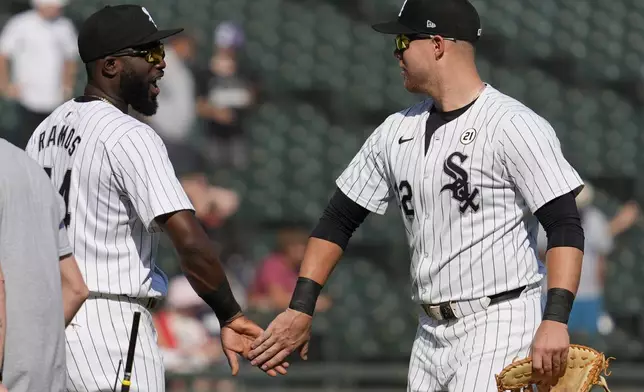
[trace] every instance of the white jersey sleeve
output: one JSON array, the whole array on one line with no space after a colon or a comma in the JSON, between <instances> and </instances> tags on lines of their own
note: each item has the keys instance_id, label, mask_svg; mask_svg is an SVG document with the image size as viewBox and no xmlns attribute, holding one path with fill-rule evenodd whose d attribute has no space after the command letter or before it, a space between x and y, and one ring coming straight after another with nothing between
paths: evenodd
<instances>
[{"instance_id":1,"label":"white jersey sleeve","mask_svg":"<svg viewBox=\"0 0 644 392\"><path fill-rule=\"evenodd\" d=\"M506 117L499 140L500 152L500 158L504 163L507 174L533 213L545 204L554 199L569 192L574 191L575 195L582 189L583 183L579 175L563 155L559 141L554 130L547 121L532 112L522 111Z\"/></svg>"},{"instance_id":2,"label":"white jersey sleeve","mask_svg":"<svg viewBox=\"0 0 644 392\"><path fill-rule=\"evenodd\" d=\"M140 127L123 135L109 151L110 162L120 191L126 194L130 200L147 231L154 231L158 228L154 220L155 218L165 214L181 210L195 210L177 178L164 144L160 137L150 127Z\"/></svg>"},{"instance_id":3,"label":"white jersey sleeve","mask_svg":"<svg viewBox=\"0 0 644 392\"><path fill-rule=\"evenodd\" d=\"M385 213L389 202L391 200L393 193L390 188L386 167L383 131L383 125L380 125L370 136L363 145L360 150L348 166L336 181L336 185L345 195L358 204L370 211L381 215Z\"/></svg>"}]
</instances>

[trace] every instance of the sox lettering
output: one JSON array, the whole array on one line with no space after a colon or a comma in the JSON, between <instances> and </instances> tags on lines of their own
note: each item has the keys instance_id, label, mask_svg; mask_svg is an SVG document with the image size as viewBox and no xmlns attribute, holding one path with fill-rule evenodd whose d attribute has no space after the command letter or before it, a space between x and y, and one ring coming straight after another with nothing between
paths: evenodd
<instances>
[{"instance_id":1,"label":"sox lettering","mask_svg":"<svg viewBox=\"0 0 644 392\"><path fill-rule=\"evenodd\" d=\"M150 313L145 306L149 298L164 295L167 289L167 278L156 265L156 252L160 231L153 218L163 214L193 207L175 175L162 141L151 128L105 102L71 100L58 107L34 132L27 147L27 153L43 167L65 200L67 207L65 222L76 259L91 294L66 331L67 351L68 389L76 391L98 391L111 390L118 375L117 364L126 357L134 312L141 311L141 321L131 383L141 392L164 392L164 372L162 360L157 346Z\"/></svg>"},{"instance_id":2,"label":"sox lettering","mask_svg":"<svg viewBox=\"0 0 644 392\"><path fill-rule=\"evenodd\" d=\"M563 156L557 137L549 123L519 102L488 85L471 106L447 120L430 113L432 101L426 100L388 117L370 136L336 183L348 197L371 212L384 214L391 200L398 195L411 256L410 276L413 300L422 305L441 304L439 313L449 317L452 312L457 319L447 322L435 320L432 314L419 306L419 326L410 361L408 391L495 391L494 370L499 371L515 357L526 357L533 336L540 321L540 266L532 246L538 222L528 216L550 200L576 189L582 184L579 176ZM519 297L488 306L488 297L526 286Z\"/></svg>"},{"instance_id":3,"label":"sox lettering","mask_svg":"<svg viewBox=\"0 0 644 392\"><path fill-rule=\"evenodd\" d=\"M467 160L467 156L459 152L454 152L444 161L444 172L449 176L454 179L453 183L442 186L440 193L446 190L450 190L454 199L461 203L459 210L462 213L466 212L469 207L476 213L479 209L479 205L474 203L474 200L479 192L477 188L474 188L470 194L469 188L468 175L466 171L455 162L455 158L459 159L461 164Z\"/></svg>"}]
</instances>

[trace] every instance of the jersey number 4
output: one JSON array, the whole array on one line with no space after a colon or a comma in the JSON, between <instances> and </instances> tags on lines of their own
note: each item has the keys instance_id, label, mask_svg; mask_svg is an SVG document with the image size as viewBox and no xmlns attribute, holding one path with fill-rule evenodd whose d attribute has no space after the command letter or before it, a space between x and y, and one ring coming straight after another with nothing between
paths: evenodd
<instances>
[{"instance_id":1,"label":"jersey number 4","mask_svg":"<svg viewBox=\"0 0 644 392\"><path fill-rule=\"evenodd\" d=\"M401 197L401 202L402 208L406 216L410 217L414 217L414 210L411 202L413 195L411 185L406 181L401 181L399 185L399 189Z\"/></svg>"},{"instance_id":2,"label":"jersey number 4","mask_svg":"<svg viewBox=\"0 0 644 392\"><path fill-rule=\"evenodd\" d=\"M70 215L68 206L69 194L71 179L71 168L65 172L62 184L61 185L59 191L60 194L64 200L66 210L64 220L65 227L69 227L70 219ZM44 170L51 179L52 171L52 167L45 167Z\"/></svg>"}]
</instances>

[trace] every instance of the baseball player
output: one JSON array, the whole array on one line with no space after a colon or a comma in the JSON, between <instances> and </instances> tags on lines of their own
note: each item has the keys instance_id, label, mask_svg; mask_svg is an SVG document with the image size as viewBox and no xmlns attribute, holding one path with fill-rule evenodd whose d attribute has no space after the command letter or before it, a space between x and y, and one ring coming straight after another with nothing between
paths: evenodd
<instances>
[{"instance_id":1,"label":"baseball player","mask_svg":"<svg viewBox=\"0 0 644 392\"><path fill-rule=\"evenodd\" d=\"M409 364L408 391L496 391L494 375L515 358L533 354L534 370L552 382L563 373L569 340L566 324L579 279L584 240L574 197L583 185L581 179L562 154L557 136L548 122L521 103L480 80L475 65L475 45L482 31L476 9L467 0L406 0L395 21L372 26L376 31L395 35L395 53L407 91L429 95L428 99L388 117L373 133L337 181L337 190L311 236L289 308L275 319L260 338L253 343L252 364L270 368L299 347L305 359L315 301L353 233L370 211L381 215L393 201L401 212L410 247L412 298L419 306L419 325ZM540 283L543 277L535 249L537 227L540 221L548 234L548 299L543 315L540 308Z\"/></svg>"},{"instance_id":2,"label":"baseball player","mask_svg":"<svg viewBox=\"0 0 644 392\"><path fill-rule=\"evenodd\" d=\"M149 310L167 293L167 278L155 263L159 236L162 231L169 235L180 257L182 269L197 293L215 312L222 326L222 344L234 375L238 370L237 354L247 355L252 342L263 330L243 316L212 246L195 216L193 207L176 177L163 142L151 128L127 114L129 106L147 117L157 110L158 82L165 67L162 39L178 33L183 29L159 30L146 8L134 5L120 5L101 9L86 19L79 30L78 49L87 71L88 81L83 95L61 105L34 131L27 148L28 154L42 165L67 204L65 220L71 244L91 294L66 331L67 351L68 389L76 391L110 391L123 377L123 364L127 356L130 331L135 311L141 313L131 381L133 390L148 392L164 391L164 368L156 342L156 335ZM286 373L281 366L276 371Z\"/></svg>"}]
</instances>

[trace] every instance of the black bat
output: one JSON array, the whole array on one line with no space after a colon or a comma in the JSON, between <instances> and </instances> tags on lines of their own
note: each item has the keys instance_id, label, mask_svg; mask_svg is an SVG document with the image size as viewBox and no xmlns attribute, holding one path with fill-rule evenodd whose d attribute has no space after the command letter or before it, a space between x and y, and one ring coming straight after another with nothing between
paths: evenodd
<instances>
[{"instance_id":1,"label":"black bat","mask_svg":"<svg viewBox=\"0 0 644 392\"><path fill-rule=\"evenodd\" d=\"M124 378L122 382L121 392L129 392L131 384L130 378L133 366L134 355L136 344L139 324L141 313L137 311L134 315L127 357L124 370Z\"/></svg>"}]
</instances>

